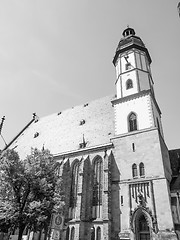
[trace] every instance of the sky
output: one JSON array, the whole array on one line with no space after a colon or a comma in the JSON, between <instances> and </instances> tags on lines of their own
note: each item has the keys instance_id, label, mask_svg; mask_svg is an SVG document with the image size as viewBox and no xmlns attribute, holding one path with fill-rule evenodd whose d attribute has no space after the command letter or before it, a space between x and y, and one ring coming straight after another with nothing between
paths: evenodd
<instances>
[{"instance_id":1,"label":"sky","mask_svg":"<svg viewBox=\"0 0 180 240\"><path fill-rule=\"evenodd\" d=\"M154 1L142 0L45 0L0 0L0 90L0 118L5 115L5 119L2 131L3 137L8 144L32 118L33 111L41 117L78 105L109 95L115 95L115 69L112 63L116 48L124 30L128 25L134 29L137 36L141 37L149 51L152 59L151 67L156 98L162 113L162 118L165 140L169 149L180 148L179 134L180 130L180 110L179 106L180 102L180 20L177 9L178 0L160 0ZM0 150L4 147L4 142L0 138Z\"/></svg>"}]
</instances>

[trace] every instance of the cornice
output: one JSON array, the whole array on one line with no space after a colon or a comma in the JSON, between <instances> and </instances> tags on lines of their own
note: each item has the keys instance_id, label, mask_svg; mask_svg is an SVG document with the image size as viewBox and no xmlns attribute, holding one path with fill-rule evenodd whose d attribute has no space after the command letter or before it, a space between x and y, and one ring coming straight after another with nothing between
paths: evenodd
<instances>
[{"instance_id":1,"label":"cornice","mask_svg":"<svg viewBox=\"0 0 180 240\"><path fill-rule=\"evenodd\" d=\"M133 135L140 134L145 132L154 131L154 130L158 131L158 128L156 127L150 127L152 128L147 128L140 130L138 130L134 131L121 134L116 135L111 138L111 141L116 139L125 137Z\"/></svg>"},{"instance_id":2,"label":"cornice","mask_svg":"<svg viewBox=\"0 0 180 240\"><path fill-rule=\"evenodd\" d=\"M157 176L153 176L151 177L142 178L144 177L141 178L131 179L120 180L119 183L120 184L131 184L146 183L152 181L160 180L165 179L167 178L160 176L155 177Z\"/></svg>"},{"instance_id":3,"label":"cornice","mask_svg":"<svg viewBox=\"0 0 180 240\"><path fill-rule=\"evenodd\" d=\"M72 156L83 155L87 155L89 153L96 152L98 151L110 149L114 147L113 144L114 143L109 142L111 143L101 144L103 145L98 145L86 148L74 150L66 152L65 152L54 154L52 155L56 158L67 158Z\"/></svg>"},{"instance_id":4,"label":"cornice","mask_svg":"<svg viewBox=\"0 0 180 240\"><path fill-rule=\"evenodd\" d=\"M138 98L146 95L150 95L150 92L152 91L148 90L143 90L143 91L130 95L122 98L114 99L111 101L114 107L115 103L116 104L123 102L130 101L130 100Z\"/></svg>"},{"instance_id":5,"label":"cornice","mask_svg":"<svg viewBox=\"0 0 180 240\"><path fill-rule=\"evenodd\" d=\"M125 102L141 97L146 95L150 95L160 115L161 115L161 111L155 98L154 93L153 95L150 89L147 90L144 90L134 94L124 97L116 99L113 99L111 102L113 106L119 103Z\"/></svg>"}]
</instances>

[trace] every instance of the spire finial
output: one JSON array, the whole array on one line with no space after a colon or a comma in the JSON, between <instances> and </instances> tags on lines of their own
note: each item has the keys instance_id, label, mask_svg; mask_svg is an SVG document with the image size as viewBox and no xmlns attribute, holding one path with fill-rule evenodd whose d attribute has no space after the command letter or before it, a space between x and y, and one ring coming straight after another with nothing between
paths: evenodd
<instances>
[{"instance_id":1,"label":"spire finial","mask_svg":"<svg viewBox=\"0 0 180 240\"><path fill-rule=\"evenodd\" d=\"M36 113L34 111L33 115L33 119L37 118L36 117Z\"/></svg>"}]
</instances>

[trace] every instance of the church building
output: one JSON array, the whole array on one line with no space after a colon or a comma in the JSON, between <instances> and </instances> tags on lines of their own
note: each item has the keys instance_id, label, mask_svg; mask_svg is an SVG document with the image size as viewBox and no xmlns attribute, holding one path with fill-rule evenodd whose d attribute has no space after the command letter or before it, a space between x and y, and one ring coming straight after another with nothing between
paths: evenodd
<instances>
[{"instance_id":1,"label":"church building","mask_svg":"<svg viewBox=\"0 0 180 240\"><path fill-rule=\"evenodd\" d=\"M156 100L154 90L154 83L151 72L151 58L148 50L142 40L135 33L134 29L128 27L123 33L116 50L113 62L116 71L116 75L114 79L116 87L116 94L112 95L41 118L34 115L33 119L24 128L6 147L14 149L19 153L21 160L30 154L31 148L49 149L56 161L60 163L59 173L64 182L66 191L65 202L65 213L62 217L63 221L59 228L53 229L56 240L155 240L166 239L177 240L180 229L180 210L179 206L180 180L179 174L180 166L180 150L168 150L165 142L161 120L161 111ZM39 239L43 239L40 235Z\"/></svg>"}]
</instances>

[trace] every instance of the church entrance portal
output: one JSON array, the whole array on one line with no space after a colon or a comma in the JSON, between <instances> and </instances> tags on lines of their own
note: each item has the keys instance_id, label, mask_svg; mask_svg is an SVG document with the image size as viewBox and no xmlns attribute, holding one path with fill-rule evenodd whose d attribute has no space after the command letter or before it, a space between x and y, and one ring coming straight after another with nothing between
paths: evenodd
<instances>
[{"instance_id":1,"label":"church entrance portal","mask_svg":"<svg viewBox=\"0 0 180 240\"><path fill-rule=\"evenodd\" d=\"M150 232L148 224L144 215L145 214L141 214L137 220L136 223L136 240L150 240Z\"/></svg>"}]
</instances>

